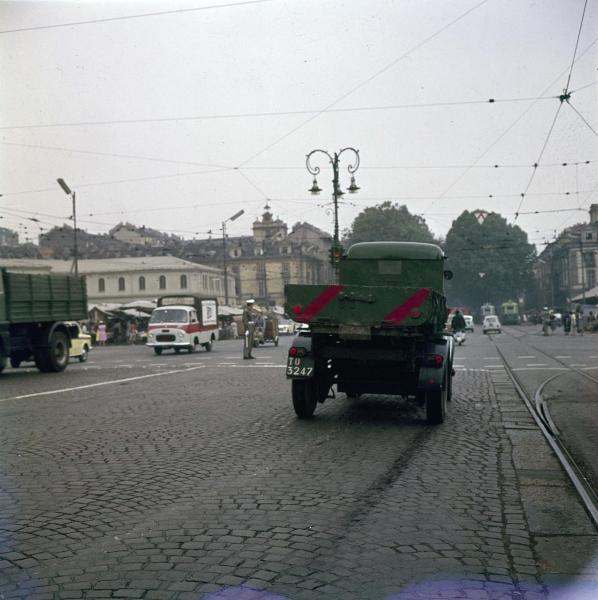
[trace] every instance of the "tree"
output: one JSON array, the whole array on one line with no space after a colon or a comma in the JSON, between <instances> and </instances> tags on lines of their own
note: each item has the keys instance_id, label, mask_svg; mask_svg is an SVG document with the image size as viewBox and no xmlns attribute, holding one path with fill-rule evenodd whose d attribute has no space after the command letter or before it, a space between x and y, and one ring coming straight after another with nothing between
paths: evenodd
<instances>
[{"instance_id":1,"label":"tree","mask_svg":"<svg viewBox=\"0 0 598 600\"><path fill-rule=\"evenodd\" d=\"M364 209L354 220L351 228L344 232L344 240L347 245L359 242L370 241L409 241L434 243L436 240L422 217L410 213L406 206L395 204L388 201L381 204Z\"/></svg>"},{"instance_id":2,"label":"tree","mask_svg":"<svg viewBox=\"0 0 598 600\"><path fill-rule=\"evenodd\" d=\"M476 311L485 302L490 302L496 306L510 299L516 301L531 290L532 282L532 260L535 256L535 247L528 243L527 234L516 225L510 225L499 213L487 213L480 211L464 211L453 223L446 237L445 250L447 257L447 268L453 271L454 278L448 287L449 304L469 306Z\"/></svg>"}]
</instances>

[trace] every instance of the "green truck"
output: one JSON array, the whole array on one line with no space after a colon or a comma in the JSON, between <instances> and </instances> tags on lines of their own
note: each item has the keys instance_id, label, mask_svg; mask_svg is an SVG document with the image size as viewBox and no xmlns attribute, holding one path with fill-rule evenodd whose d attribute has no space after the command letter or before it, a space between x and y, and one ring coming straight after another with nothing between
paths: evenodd
<instances>
[{"instance_id":1,"label":"green truck","mask_svg":"<svg viewBox=\"0 0 598 600\"><path fill-rule=\"evenodd\" d=\"M330 285L285 285L285 311L305 328L294 339L288 353L286 376L292 380L292 402L298 418L311 418L318 403L324 402L333 387L351 397L364 393L412 396L425 405L428 423L438 424L444 421L452 388L454 346L452 336L444 332L447 313L443 280L451 277L450 271L444 271L444 253L434 244L403 242L368 242L352 245L339 262L339 283Z\"/></svg>"},{"instance_id":2,"label":"green truck","mask_svg":"<svg viewBox=\"0 0 598 600\"><path fill-rule=\"evenodd\" d=\"M64 370L68 364L71 339L77 337L79 329L76 325L68 322L87 319L87 298L84 278L66 275L27 274L11 272L0 268L0 372L4 370L9 360L12 367L18 367L22 361L33 359L38 369L43 372L59 372Z\"/></svg>"}]
</instances>

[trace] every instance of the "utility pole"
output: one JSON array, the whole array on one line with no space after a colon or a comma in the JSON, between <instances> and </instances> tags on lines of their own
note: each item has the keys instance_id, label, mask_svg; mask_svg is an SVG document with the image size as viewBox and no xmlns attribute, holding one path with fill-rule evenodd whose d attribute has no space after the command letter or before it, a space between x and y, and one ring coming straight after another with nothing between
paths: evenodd
<instances>
[{"instance_id":1,"label":"utility pole","mask_svg":"<svg viewBox=\"0 0 598 600\"><path fill-rule=\"evenodd\" d=\"M224 284L225 301L225 305L228 305L229 300L228 285L227 260L226 230L226 225L227 221L233 221L240 217L240 216L244 214L243 208L232 216L222 222L222 233L223 255L223 262Z\"/></svg>"}]
</instances>

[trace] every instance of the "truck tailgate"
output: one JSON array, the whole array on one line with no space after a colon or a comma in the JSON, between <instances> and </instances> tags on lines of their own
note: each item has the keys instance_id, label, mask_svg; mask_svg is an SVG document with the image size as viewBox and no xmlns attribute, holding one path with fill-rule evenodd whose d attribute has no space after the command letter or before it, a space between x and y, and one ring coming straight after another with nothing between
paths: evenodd
<instances>
[{"instance_id":1,"label":"truck tailgate","mask_svg":"<svg viewBox=\"0 0 598 600\"><path fill-rule=\"evenodd\" d=\"M388 326L414 327L432 323L442 328L446 315L444 297L429 288L349 285L335 284L333 285L287 285L285 289L286 298L285 311L296 321L310 324L312 326L367 326L371 327Z\"/></svg>"}]
</instances>

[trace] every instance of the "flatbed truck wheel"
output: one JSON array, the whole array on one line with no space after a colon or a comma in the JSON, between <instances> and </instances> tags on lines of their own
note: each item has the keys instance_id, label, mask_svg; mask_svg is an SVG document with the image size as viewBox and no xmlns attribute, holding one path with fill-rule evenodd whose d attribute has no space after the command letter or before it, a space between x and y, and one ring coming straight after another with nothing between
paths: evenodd
<instances>
[{"instance_id":1,"label":"flatbed truck wheel","mask_svg":"<svg viewBox=\"0 0 598 600\"><path fill-rule=\"evenodd\" d=\"M426 401L425 399L427 423L435 425L443 423L446 417L448 396L448 383L446 378L449 374L445 374L445 382L443 389L439 390L431 391L426 392Z\"/></svg>"},{"instance_id":2,"label":"flatbed truck wheel","mask_svg":"<svg viewBox=\"0 0 598 600\"><path fill-rule=\"evenodd\" d=\"M314 380L310 379L311 380L292 380L292 396L293 406L297 416L302 419L304 419L312 417L316 407L318 400L316 393L316 386Z\"/></svg>"},{"instance_id":3,"label":"flatbed truck wheel","mask_svg":"<svg viewBox=\"0 0 598 600\"><path fill-rule=\"evenodd\" d=\"M68 341L66 335L60 331L54 331L51 335L48 344L48 346L36 349L34 353L35 363L38 369L42 372L61 372L67 367L69 360Z\"/></svg>"}]
</instances>

